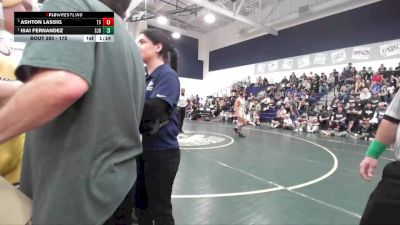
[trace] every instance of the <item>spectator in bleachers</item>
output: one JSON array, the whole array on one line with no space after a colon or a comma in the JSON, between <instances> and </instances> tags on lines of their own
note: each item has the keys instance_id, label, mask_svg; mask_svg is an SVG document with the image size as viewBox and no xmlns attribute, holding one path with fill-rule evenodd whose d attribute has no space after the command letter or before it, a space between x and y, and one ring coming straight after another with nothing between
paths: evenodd
<instances>
[{"instance_id":1,"label":"spectator in bleachers","mask_svg":"<svg viewBox=\"0 0 400 225\"><path fill-rule=\"evenodd\" d=\"M399 61L397 68L396 66L395 71L400 71L400 63Z\"/></svg>"},{"instance_id":2,"label":"spectator in bleachers","mask_svg":"<svg viewBox=\"0 0 400 225\"><path fill-rule=\"evenodd\" d=\"M356 76L355 87L355 94L360 94L362 90L365 86L365 85L364 81L360 75L358 75Z\"/></svg>"},{"instance_id":3,"label":"spectator in bleachers","mask_svg":"<svg viewBox=\"0 0 400 225\"><path fill-rule=\"evenodd\" d=\"M346 122L347 118L346 112L344 112L344 110L342 106L338 106L337 111L338 112L334 112L331 118L331 128L332 132L330 133L331 135L340 136L345 136L346 134L346 130L347 126Z\"/></svg>"},{"instance_id":4,"label":"spectator in bleachers","mask_svg":"<svg viewBox=\"0 0 400 225\"><path fill-rule=\"evenodd\" d=\"M379 97L380 93L373 93L369 101L371 102L373 110L374 109L378 106L379 101L380 102L381 102L381 98L380 95Z\"/></svg>"},{"instance_id":5,"label":"spectator in bleachers","mask_svg":"<svg viewBox=\"0 0 400 225\"><path fill-rule=\"evenodd\" d=\"M317 116L314 116L310 117L310 118L307 123L307 132L310 133L315 133L319 132L319 128L320 124L318 120L318 117Z\"/></svg>"},{"instance_id":6,"label":"spectator in bleachers","mask_svg":"<svg viewBox=\"0 0 400 225\"><path fill-rule=\"evenodd\" d=\"M373 118L375 110L372 106L372 102L368 101L367 105L366 106L362 111L361 116L362 122L366 121L370 121Z\"/></svg>"},{"instance_id":7,"label":"spectator in bleachers","mask_svg":"<svg viewBox=\"0 0 400 225\"><path fill-rule=\"evenodd\" d=\"M335 86L338 85L339 81L339 73L335 70L337 69L333 69L333 72L329 75L332 75L333 76L335 80L334 84Z\"/></svg>"},{"instance_id":8,"label":"spectator in bleachers","mask_svg":"<svg viewBox=\"0 0 400 225\"><path fill-rule=\"evenodd\" d=\"M374 129L376 130L378 128L378 124L382 121L386 110L386 106L384 102L380 102L375 110L373 117L371 120L371 123Z\"/></svg>"},{"instance_id":9,"label":"spectator in bleachers","mask_svg":"<svg viewBox=\"0 0 400 225\"><path fill-rule=\"evenodd\" d=\"M271 122L271 127L274 128L278 128L282 127L283 123L284 118L285 120L285 114L286 116L287 112L284 106L281 106L279 110L277 112L276 116Z\"/></svg>"},{"instance_id":10,"label":"spectator in bleachers","mask_svg":"<svg viewBox=\"0 0 400 225\"><path fill-rule=\"evenodd\" d=\"M297 79L298 80L294 72L290 75L289 80L289 82L293 84L297 83Z\"/></svg>"},{"instance_id":11,"label":"spectator in bleachers","mask_svg":"<svg viewBox=\"0 0 400 225\"><path fill-rule=\"evenodd\" d=\"M379 73L383 75L384 73L384 71L385 73L387 69L386 68L384 65L385 64L381 64L378 70Z\"/></svg>"},{"instance_id":12,"label":"spectator in bleachers","mask_svg":"<svg viewBox=\"0 0 400 225\"><path fill-rule=\"evenodd\" d=\"M355 99L351 99L349 102L350 106L347 110L346 112L347 116L348 126L347 131L351 133L352 133L356 130L359 125L359 121L361 112L356 106Z\"/></svg>"},{"instance_id":13,"label":"spectator in bleachers","mask_svg":"<svg viewBox=\"0 0 400 225\"><path fill-rule=\"evenodd\" d=\"M381 73L377 73L373 75L371 80L376 83L380 84L382 82L384 78L382 74Z\"/></svg>"},{"instance_id":14,"label":"spectator in bleachers","mask_svg":"<svg viewBox=\"0 0 400 225\"><path fill-rule=\"evenodd\" d=\"M301 115L295 122L295 131L300 132L305 132L307 128L307 116L305 115Z\"/></svg>"},{"instance_id":15,"label":"spectator in bleachers","mask_svg":"<svg viewBox=\"0 0 400 225\"><path fill-rule=\"evenodd\" d=\"M289 113L285 114L282 126L283 129L293 130L293 120L291 118Z\"/></svg>"},{"instance_id":16,"label":"spectator in bleachers","mask_svg":"<svg viewBox=\"0 0 400 225\"><path fill-rule=\"evenodd\" d=\"M366 79L367 75L367 72L366 67L363 67L362 70L361 69L358 73L358 75L360 75L362 79Z\"/></svg>"},{"instance_id":17,"label":"spectator in bleachers","mask_svg":"<svg viewBox=\"0 0 400 225\"><path fill-rule=\"evenodd\" d=\"M360 95L360 100L362 105L365 106L366 104L372 96L371 93L368 88L364 88Z\"/></svg>"},{"instance_id":18,"label":"spectator in bleachers","mask_svg":"<svg viewBox=\"0 0 400 225\"><path fill-rule=\"evenodd\" d=\"M397 87L397 86L399 83L398 77L397 79L395 75L391 75L389 81L389 86Z\"/></svg>"},{"instance_id":19,"label":"spectator in bleachers","mask_svg":"<svg viewBox=\"0 0 400 225\"><path fill-rule=\"evenodd\" d=\"M334 87L335 83L335 78L332 72L330 75L329 73L329 78L327 80L329 88L330 89Z\"/></svg>"},{"instance_id":20,"label":"spectator in bleachers","mask_svg":"<svg viewBox=\"0 0 400 225\"><path fill-rule=\"evenodd\" d=\"M326 105L324 105L321 110L319 114L318 115L318 120L320 124L320 129L321 131L325 131L329 129L330 118L331 116L329 111L328 110Z\"/></svg>"},{"instance_id":21,"label":"spectator in bleachers","mask_svg":"<svg viewBox=\"0 0 400 225\"><path fill-rule=\"evenodd\" d=\"M263 87L267 87L269 83L267 78L264 78L263 81Z\"/></svg>"},{"instance_id":22,"label":"spectator in bleachers","mask_svg":"<svg viewBox=\"0 0 400 225\"><path fill-rule=\"evenodd\" d=\"M362 125L360 126L359 127L352 136L353 137L359 139L366 139L368 140L373 137L373 130L369 121L368 120L364 120L366 121L363 121Z\"/></svg>"},{"instance_id":23,"label":"spectator in bleachers","mask_svg":"<svg viewBox=\"0 0 400 225\"><path fill-rule=\"evenodd\" d=\"M374 73L374 70L373 72L372 67L368 67L367 74L366 72L366 77L363 79L368 80L370 80L372 77Z\"/></svg>"},{"instance_id":24,"label":"spectator in bleachers","mask_svg":"<svg viewBox=\"0 0 400 225\"><path fill-rule=\"evenodd\" d=\"M281 82L281 83L286 84L289 82L287 78L286 77L285 75L284 77Z\"/></svg>"},{"instance_id":25,"label":"spectator in bleachers","mask_svg":"<svg viewBox=\"0 0 400 225\"><path fill-rule=\"evenodd\" d=\"M324 93L324 94L328 93L329 89L329 85L327 76L323 73L321 75L320 84L319 93Z\"/></svg>"}]
</instances>

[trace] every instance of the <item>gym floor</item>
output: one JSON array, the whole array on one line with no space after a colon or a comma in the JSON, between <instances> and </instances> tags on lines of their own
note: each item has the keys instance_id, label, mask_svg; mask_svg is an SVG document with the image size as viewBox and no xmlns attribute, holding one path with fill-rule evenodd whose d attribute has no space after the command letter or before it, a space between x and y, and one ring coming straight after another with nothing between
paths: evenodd
<instances>
[{"instance_id":1,"label":"gym floor","mask_svg":"<svg viewBox=\"0 0 400 225\"><path fill-rule=\"evenodd\" d=\"M268 128L264 123L260 127L248 126L244 128L243 133L246 137L241 139L234 133L232 125L223 123L185 120L184 133L179 136L182 152L181 163L174 185L173 196L174 217L177 225L262 224L358 224L369 195L380 179L384 165L394 160L394 152L390 150L385 152L380 159L377 174L372 182L363 181L358 173L359 164L368 146L368 141L337 137L328 137L318 134L307 134Z\"/></svg>"}]
</instances>

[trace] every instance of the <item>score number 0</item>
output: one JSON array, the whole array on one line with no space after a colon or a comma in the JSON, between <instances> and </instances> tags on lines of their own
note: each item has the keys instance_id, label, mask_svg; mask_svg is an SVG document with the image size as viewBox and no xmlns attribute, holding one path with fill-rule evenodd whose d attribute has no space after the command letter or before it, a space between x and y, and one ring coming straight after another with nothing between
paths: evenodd
<instances>
[{"instance_id":1,"label":"score number 0","mask_svg":"<svg viewBox=\"0 0 400 225\"><path fill-rule=\"evenodd\" d=\"M96 21L96 25L99 26L114 26L114 18L104 18L101 20L102 19L97 19Z\"/></svg>"}]
</instances>

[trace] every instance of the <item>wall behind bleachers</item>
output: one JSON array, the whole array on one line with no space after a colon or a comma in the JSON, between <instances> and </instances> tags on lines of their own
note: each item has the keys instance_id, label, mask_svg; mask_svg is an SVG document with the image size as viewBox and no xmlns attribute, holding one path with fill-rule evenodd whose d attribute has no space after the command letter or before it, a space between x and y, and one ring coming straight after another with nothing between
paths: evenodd
<instances>
[{"instance_id":1,"label":"wall behind bleachers","mask_svg":"<svg viewBox=\"0 0 400 225\"><path fill-rule=\"evenodd\" d=\"M400 37L400 31L399 27L400 21L400 0L385 0L379 2L355 9L320 19L307 23L279 31L279 36L266 35L210 52L209 63L210 71L218 70L271 60L318 52L355 46L395 39Z\"/></svg>"}]
</instances>

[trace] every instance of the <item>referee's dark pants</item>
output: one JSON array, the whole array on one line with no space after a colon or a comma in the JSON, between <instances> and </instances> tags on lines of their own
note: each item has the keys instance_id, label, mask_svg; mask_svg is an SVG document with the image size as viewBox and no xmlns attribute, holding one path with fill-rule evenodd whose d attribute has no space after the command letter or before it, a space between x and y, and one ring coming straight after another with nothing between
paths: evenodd
<instances>
[{"instance_id":1,"label":"referee's dark pants","mask_svg":"<svg viewBox=\"0 0 400 225\"><path fill-rule=\"evenodd\" d=\"M178 107L179 113L180 124L179 127L179 131L182 132L183 124L186 112L186 107Z\"/></svg>"},{"instance_id":2,"label":"referee's dark pants","mask_svg":"<svg viewBox=\"0 0 400 225\"><path fill-rule=\"evenodd\" d=\"M391 224L400 224L400 161L396 161L386 165L383 171L382 179L370 196L364 212L360 222L361 225L380 224L378 225Z\"/></svg>"},{"instance_id":3,"label":"referee's dark pants","mask_svg":"<svg viewBox=\"0 0 400 225\"><path fill-rule=\"evenodd\" d=\"M177 173L180 161L180 152L179 148L174 150L152 151L145 151L136 158L137 164L137 178L134 186L135 190L135 213L137 217L139 225L153 225L154 220L154 225L175 225L172 210L171 196L174 180Z\"/></svg>"}]
</instances>

